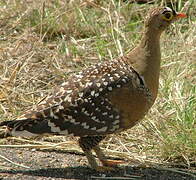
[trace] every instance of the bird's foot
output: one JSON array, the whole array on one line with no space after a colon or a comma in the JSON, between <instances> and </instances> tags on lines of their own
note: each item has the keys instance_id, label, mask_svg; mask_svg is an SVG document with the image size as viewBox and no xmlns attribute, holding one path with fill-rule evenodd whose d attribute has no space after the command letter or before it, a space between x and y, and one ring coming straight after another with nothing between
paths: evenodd
<instances>
[{"instance_id":1,"label":"bird's foot","mask_svg":"<svg viewBox=\"0 0 196 180\"><path fill-rule=\"evenodd\" d=\"M102 164L105 166L110 167L114 167L120 164L124 164L126 162L122 160L101 160Z\"/></svg>"},{"instance_id":2,"label":"bird's foot","mask_svg":"<svg viewBox=\"0 0 196 180\"><path fill-rule=\"evenodd\" d=\"M102 166L97 166L95 169L96 171L101 172L108 172L115 171L115 168L114 167Z\"/></svg>"}]
</instances>

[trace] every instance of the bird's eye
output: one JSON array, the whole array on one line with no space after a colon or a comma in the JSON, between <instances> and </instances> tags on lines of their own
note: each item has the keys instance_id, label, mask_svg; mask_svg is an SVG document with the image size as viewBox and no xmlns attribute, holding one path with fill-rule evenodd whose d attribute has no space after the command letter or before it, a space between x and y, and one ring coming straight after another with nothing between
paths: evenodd
<instances>
[{"instance_id":1,"label":"bird's eye","mask_svg":"<svg viewBox=\"0 0 196 180\"><path fill-rule=\"evenodd\" d=\"M165 12L163 15L163 19L167 21L168 21L172 20L173 16L172 12Z\"/></svg>"}]
</instances>

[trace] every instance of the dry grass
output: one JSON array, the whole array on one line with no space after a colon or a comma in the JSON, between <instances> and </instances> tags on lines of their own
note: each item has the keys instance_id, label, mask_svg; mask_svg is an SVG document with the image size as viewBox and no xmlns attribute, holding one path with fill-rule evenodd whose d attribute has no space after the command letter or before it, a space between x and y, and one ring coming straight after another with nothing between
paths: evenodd
<instances>
[{"instance_id":1,"label":"dry grass","mask_svg":"<svg viewBox=\"0 0 196 180\"><path fill-rule=\"evenodd\" d=\"M139 39L142 26L143 16L153 5L145 5L129 4L118 1L111 0L103 1L97 4L91 1L40 1L36 0L32 1L0 1L0 121L6 120L10 120L18 116L24 111L39 103L47 94L51 93L51 89L65 81L68 75L96 62L108 60L123 54L134 46ZM195 151L196 147L195 114L196 99L195 98L195 85L196 29L195 11L192 9L195 5L194 1L189 1L189 4L180 3L179 8L183 7L190 17L174 25L163 35L162 42L162 64L159 96L155 104L144 121L132 129L115 136L108 137L107 141L103 141L103 146L109 154L144 163L163 163L170 162L188 166L193 165L196 156ZM36 141L17 138L12 138L12 143L17 144L22 148L21 144L25 144L39 145L39 148L66 148L62 145L68 140L66 137L46 137ZM76 151L80 151L77 146L70 145L69 149ZM6 140L1 140L0 143L5 144Z\"/></svg>"}]
</instances>

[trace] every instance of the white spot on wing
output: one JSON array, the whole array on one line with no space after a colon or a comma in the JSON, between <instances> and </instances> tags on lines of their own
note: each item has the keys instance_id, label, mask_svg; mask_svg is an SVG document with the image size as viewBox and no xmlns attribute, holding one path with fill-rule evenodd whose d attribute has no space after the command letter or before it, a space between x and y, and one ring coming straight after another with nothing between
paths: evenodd
<instances>
[{"instance_id":1,"label":"white spot on wing","mask_svg":"<svg viewBox=\"0 0 196 180\"><path fill-rule=\"evenodd\" d=\"M80 124L80 122L76 122L76 120L75 119L71 119L70 122L76 125Z\"/></svg>"},{"instance_id":2,"label":"white spot on wing","mask_svg":"<svg viewBox=\"0 0 196 180\"><path fill-rule=\"evenodd\" d=\"M48 125L51 129L51 132L56 132L54 133L59 132L61 131L59 127L58 127L53 123L49 121L48 120Z\"/></svg>"},{"instance_id":3,"label":"white spot on wing","mask_svg":"<svg viewBox=\"0 0 196 180\"><path fill-rule=\"evenodd\" d=\"M120 78L120 75L116 73L114 75L118 78Z\"/></svg>"},{"instance_id":4,"label":"white spot on wing","mask_svg":"<svg viewBox=\"0 0 196 180\"><path fill-rule=\"evenodd\" d=\"M105 112L101 114L104 115L104 116L108 114L108 112Z\"/></svg>"},{"instance_id":5,"label":"white spot on wing","mask_svg":"<svg viewBox=\"0 0 196 180\"><path fill-rule=\"evenodd\" d=\"M103 92L103 88L99 88L100 93L102 90Z\"/></svg>"},{"instance_id":6,"label":"white spot on wing","mask_svg":"<svg viewBox=\"0 0 196 180\"><path fill-rule=\"evenodd\" d=\"M116 125L114 126L109 130L113 132L114 131L118 130L120 126L118 125Z\"/></svg>"},{"instance_id":7,"label":"white spot on wing","mask_svg":"<svg viewBox=\"0 0 196 180\"><path fill-rule=\"evenodd\" d=\"M16 136L25 137L34 137L39 135L37 134L35 134L28 131L27 130L19 131L12 130L11 133L12 136Z\"/></svg>"},{"instance_id":8,"label":"white spot on wing","mask_svg":"<svg viewBox=\"0 0 196 180\"><path fill-rule=\"evenodd\" d=\"M94 116L93 115L92 120L96 120L96 116Z\"/></svg>"},{"instance_id":9,"label":"white spot on wing","mask_svg":"<svg viewBox=\"0 0 196 180\"><path fill-rule=\"evenodd\" d=\"M119 119L121 117L118 115L114 118Z\"/></svg>"},{"instance_id":10,"label":"white spot on wing","mask_svg":"<svg viewBox=\"0 0 196 180\"><path fill-rule=\"evenodd\" d=\"M114 124L114 125L119 123L120 121L119 120L115 120L112 124Z\"/></svg>"},{"instance_id":11,"label":"white spot on wing","mask_svg":"<svg viewBox=\"0 0 196 180\"><path fill-rule=\"evenodd\" d=\"M86 87L90 86L94 83L90 82L87 82L86 85Z\"/></svg>"},{"instance_id":12,"label":"white spot on wing","mask_svg":"<svg viewBox=\"0 0 196 180\"><path fill-rule=\"evenodd\" d=\"M69 134L68 130L62 130L64 131L60 131L59 134L68 135Z\"/></svg>"},{"instance_id":13,"label":"white spot on wing","mask_svg":"<svg viewBox=\"0 0 196 180\"><path fill-rule=\"evenodd\" d=\"M110 77L110 81L113 82L114 80L114 78L112 77Z\"/></svg>"},{"instance_id":14,"label":"white spot on wing","mask_svg":"<svg viewBox=\"0 0 196 180\"><path fill-rule=\"evenodd\" d=\"M91 95L94 96L95 92L96 91L91 91Z\"/></svg>"},{"instance_id":15,"label":"white spot on wing","mask_svg":"<svg viewBox=\"0 0 196 180\"><path fill-rule=\"evenodd\" d=\"M99 87L102 85L99 83L96 84L98 88Z\"/></svg>"},{"instance_id":16,"label":"white spot on wing","mask_svg":"<svg viewBox=\"0 0 196 180\"><path fill-rule=\"evenodd\" d=\"M84 101L88 103L88 99L84 99Z\"/></svg>"},{"instance_id":17,"label":"white spot on wing","mask_svg":"<svg viewBox=\"0 0 196 180\"><path fill-rule=\"evenodd\" d=\"M83 125L84 129L89 129L90 126L86 124L88 123L85 122L81 124L82 127Z\"/></svg>"},{"instance_id":18,"label":"white spot on wing","mask_svg":"<svg viewBox=\"0 0 196 180\"><path fill-rule=\"evenodd\" d=\"M79 97L83 97L83 93L81 93L83 92L79 93Z\"/></svg>"},{"instance_id":19,"label":"white spot on wing","mask_svg":"<svg viewBox=\"0 0 196 180\"><path fill-rule=\"evenodd\" d=\"M99 95L99 93L95 93L95 97L98 97Z\"/></svg>"},{"instance_id":20,"label":"white spot on wing","mask_svg":"<svg viewBox=\"0 0 196 180\"><path fill-rule=\"evenodd\" d=\"M98 132L106 132L107 128L106 126L100 129L95 130Z\"/></svg>"},{"instance_id":21,"label":"white spot on wing","mask_svg":"<svg viewBox=\"0 0 196 180\"><path fill-rule=\"evenodd\" d=\"M108 110L111 110L112 108L108 106L106 106L107 111Z\"/></svg>"},{"instance_id":22,"label":"white spot on wing","mask_svg":"<svg viewBox=\"0 0 196 180\"><path fill-rule=\"evenodd\" d=\"M87 112L89 111L84 111L84 114L88 116L91 115Z\"/></svg>"},{"instance_id":23,"label":"white spot on wing","mask_svg":"<svg viewBox=\"0 0 196 180\"><path fill-rule=\"evenodd\" d=\"M127 82L126 79L122 79L122 80L125 84Z\"/></svg>"},{"instance_id":24,"label":"white spot on wing","mask_svg":"<svg viewBox=\"0 0 196 180\"><path fill-rule=\"evenodd\" d=\"M108 90L111 91L112 91L112 87L108 87Z\"/></svg>"},{"instance_id":25,"label":"white spot on wing","mask_svg":"<svg viewBox=\"0 0 196 180\"><path fill-rule=\"evenodd\" d=\"M110 114L109 118L113 118L115 116L111 115Z\"/></svg>"},{"instance_id":26,"label":"white spot on wing","mask_svg":"<svg viewBox=\"0 0 196 180\"><path fill-rule=\"evenodd\" d=\"M51 108L50 112L50 116L55 119L58 119L58 115L57 117L53 112Z\"/></svg>"},{"instance_id":27,"label":"white spot on wing","mask_svg":"<svg viewBox=\"0 0 196 180\"><path fill-rule=\"evenodd\" d=\"M102 83L106 86L108 85L108 82L107 83L106 81Z\"/></svg>"}]
</instances>

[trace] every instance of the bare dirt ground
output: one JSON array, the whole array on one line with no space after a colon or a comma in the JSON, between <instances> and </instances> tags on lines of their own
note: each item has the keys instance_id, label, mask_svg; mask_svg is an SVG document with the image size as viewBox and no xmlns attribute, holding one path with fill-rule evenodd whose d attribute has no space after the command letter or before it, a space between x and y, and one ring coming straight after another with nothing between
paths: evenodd
<instances>
[{"instance_id":1,"label":"bare dirt ground","mask_svg":"<svg viewBox=\"0 0 196 180\"><path fill-rule=\"evenodd\" d=\"M67 153L60 151L42 151L33 149L22 148L18 149L8 148L1 148L1 155L11 160L20 164L30 167L29 169L14 166L14 167L0 169L0 179L5 180L38 180L68 179L123 179L154 180L196 180L196 172L194 171L183 169L162 168L148 167L137 167L133 165L129 164L121 166L114 171L109 173L100 173L93 170L87 167L87 162L85 157L81 154ZM7 167L9 163L4 162L5 166Z\"/></svg>"}]
</instances>

